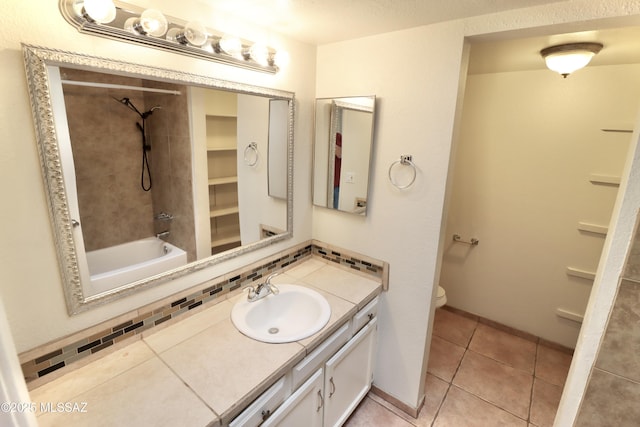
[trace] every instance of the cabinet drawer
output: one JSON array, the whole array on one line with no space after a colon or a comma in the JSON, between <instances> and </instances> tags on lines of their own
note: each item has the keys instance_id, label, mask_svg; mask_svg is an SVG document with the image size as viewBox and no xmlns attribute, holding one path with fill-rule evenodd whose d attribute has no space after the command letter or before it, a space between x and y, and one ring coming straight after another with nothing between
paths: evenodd
<instances>
[{"instance_id":1,"label":"cabinet drawer","mask_svg":"<svg viewBox=\"0 0 640 427\"><path fill-rule=\"evenodd\" d=\"M377 297L370 302L354 316L353 321L353 335L354 335L371 320L377 316L379 298Z\"/></svg>"},{"instance_id":2,"label":"cabinet drawer","mask_svg":"<svg viewBox=\"0 0 640 427\"><path fill-rule=\"evenodd\" d=\"M343 345L348 341L351 336L351 327L350 322L347 322L330 337L326 340L293 368L292 373L292 390L294 390L326 361L332 355Z\"/></svg>"},{"instance_id":3,"label":"cabinet drawer","mask_svg":"<svg viewBox=\"0 0 640 427\"><path fill-rule=\"evenodd\" d=\"M274 412L277 407L284 402L285 398L289 393L287 385L287 378L285 375L261 395L241 413L229 423L229 427L254 427L259 425Z\"/></svg>"}]
</instances>

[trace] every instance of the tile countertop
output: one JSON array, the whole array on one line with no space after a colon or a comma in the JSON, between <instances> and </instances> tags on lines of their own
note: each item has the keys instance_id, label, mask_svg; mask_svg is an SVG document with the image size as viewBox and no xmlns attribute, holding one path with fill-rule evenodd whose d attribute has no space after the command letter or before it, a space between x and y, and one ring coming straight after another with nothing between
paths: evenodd
<instances>
[{"instance_id":1,"label":"tile countertop","mask_svg":"<svg viewBox=\"0 0 640 427\"><path fill-rule=\"evenodd\" d=\"M115 425L156 426L166 425L215 426L226 424L244 408L372 299L382 291L380 282L333 266L322 259L313 257L275 277L273 283L294 283L311 287L320 292L329 302L332 310L329 322L321 331L310 337L297 342L281 344L267 344L249 338L241 334L231 323L230 315L233 305L246 294L236 295L156 332L150 331L142 339L31 391L31 397L36 406L39 426L111 426Z\"/></svg>"}]
</instances>

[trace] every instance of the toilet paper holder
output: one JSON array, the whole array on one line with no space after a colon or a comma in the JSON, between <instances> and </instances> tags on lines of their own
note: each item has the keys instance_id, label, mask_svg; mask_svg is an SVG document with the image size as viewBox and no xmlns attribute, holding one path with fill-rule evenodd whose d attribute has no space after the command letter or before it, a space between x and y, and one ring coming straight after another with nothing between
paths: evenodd
<instances>
[{"instance_id":1,"label":"toilet paper holder","mask_svg":"<svg viewBox=\"0 0 640 427\"><path fill-rule=\"evenodd\" d=\"M479 244L479 240L476 238L472 238L468 241L462 240L462 238L459 234L455 233L457 234L453 234L453 241L456 242L470 245L471 246L476 246Z\"/></svg>"}]
</instances>

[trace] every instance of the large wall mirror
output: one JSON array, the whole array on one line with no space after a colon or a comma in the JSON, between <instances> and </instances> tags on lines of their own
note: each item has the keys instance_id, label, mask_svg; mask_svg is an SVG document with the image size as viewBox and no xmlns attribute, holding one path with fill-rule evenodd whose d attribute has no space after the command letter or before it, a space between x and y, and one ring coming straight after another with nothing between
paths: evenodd
<instances>
[{"instance_id":1,"label":"large wall mirror","mask_svg":"<svg viewBox=\"0 0 640 427\"><path fill-rule=\"evenodd\" d=\"M313 203L319 206L360 215L366 215L367 199L375 117L375 96L360 96L358 97L330 98L317 99L315 107L315 125L313 179Z\"/></svg>"},{"instance_id":2,"label":"large wall mirror","mask_svg":"<svg viewBox=\"0 0 640 427\"><path fill-rule=\"evenodd\" d=\"M235 83L187 73L25 45L23 51L43 173L67 304L70 313L74 314L159 283L182 276L292 236L293 125L294 93ZM284 189L278 198L269 195L268 179L277 180ZM271 123L279 123L278 132L270 131ZM279 150L269 151L268 144L278 144ZM267 168L267 152L274 167ZM280 108L269 107L276 100Z\"/></svg>"}]
</instances>

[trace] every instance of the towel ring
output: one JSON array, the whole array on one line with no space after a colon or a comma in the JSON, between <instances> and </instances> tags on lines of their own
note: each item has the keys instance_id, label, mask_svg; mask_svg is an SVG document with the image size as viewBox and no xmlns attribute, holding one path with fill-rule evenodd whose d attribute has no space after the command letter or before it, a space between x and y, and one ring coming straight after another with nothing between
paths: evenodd
<instances>
[{"instance_id":1,"label":"towel ring","mask_svg":"<svg viewBox=\"0 0 640 427\"><path fill-rule=\"evenodd\" d=\"M256 165L258 161L259 155L257 146L257 142L250 142L244 150L244 161L248 166L252 167Z\"/></svg>"},{"instance_id":2,"label":"towel ring","mask_svg":"<svg viewBox=\"0 0 640 427\"><path fill-rule=\"evenodd\" d=\"M388 172L388 176L390 181L393 185L399 189L405 189L411 186L415 181L417 174L417 169L415 165L412 161L412 155L402 155L399 160L397 160L390 165ZM409 182L405 185L400 185L396 182L394 180L392 176L392 171L396 165L406 165L411 167L413 173L411 178Z\"/></svg>"}]
</instances>

